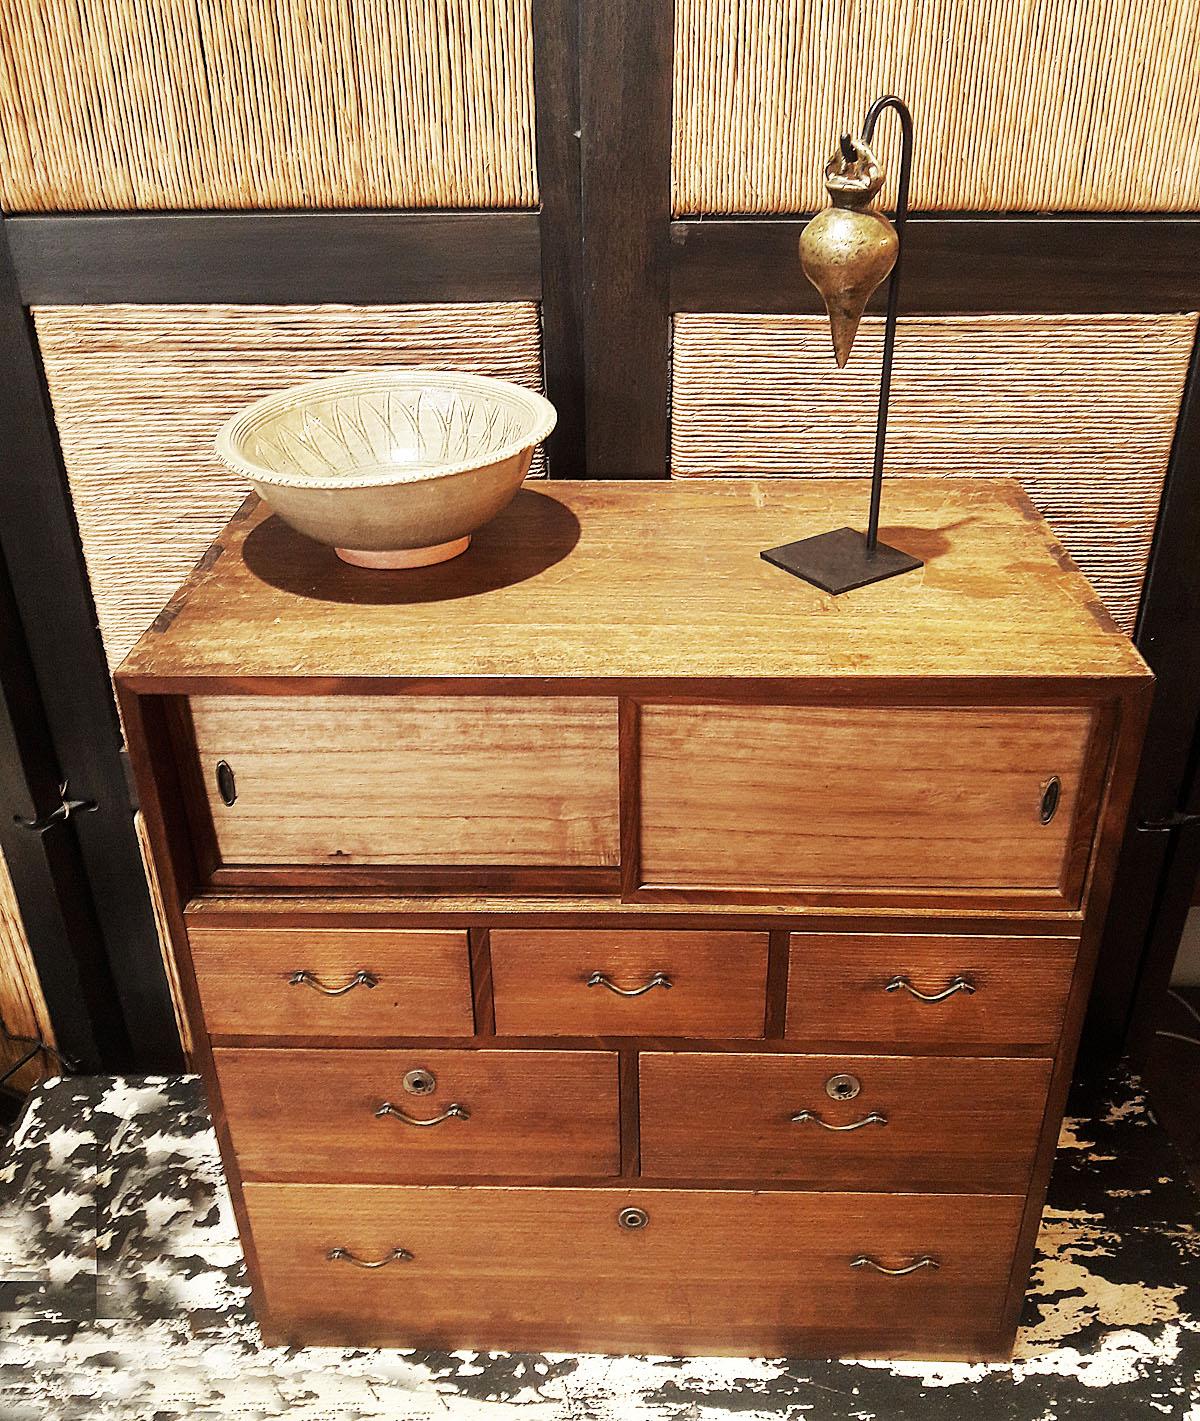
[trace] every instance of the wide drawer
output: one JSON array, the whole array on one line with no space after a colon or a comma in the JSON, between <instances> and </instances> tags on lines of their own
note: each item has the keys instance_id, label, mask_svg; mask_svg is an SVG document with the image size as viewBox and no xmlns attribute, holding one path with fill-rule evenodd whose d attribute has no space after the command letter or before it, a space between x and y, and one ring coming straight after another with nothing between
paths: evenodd
<instances>
[{"instance_id":1,"label":"wide drawer","mask_svg":"<svg viewBox=\"0 0 1200 1421\"><path fill-rule=\"evenodd\" d=\"M394 1181L408 1178L506 1176L544 1178L613 1175L619 1172L618 1082L616 1053L592 1051L321 1050L225 1049L213 1052L221 1096L235 1152L244 1178L338 1181Z\"/></svg>"},{"instance_id":2,"label":"wide drawer","mask_svg":"<svg viewBox=\"0 0 1200 1421\"><path fill-rule=\"evenodd\" d=\"M322 697L197 696L188 703L219 859L226 865L282 865L613 866L618 862L616 701L598 698L379 696Z\"/></svg>"},{"instance_id":3,"label":"wide drawer","mask_svg":"<svg viewBox=\"0 0 1200 1421\"><path fill-rule=\"evenodd\" d=\"M641 1169L644 1176L663 1179L789 1180L816 1187L871 1190L938 1189L1006 1193L1026 1190L1043 1116L1052 1062L1043 1059L679 1053L646 1053L640 1057Z\"/></svg>"},{"instance_id":4,"label":"wide drawer","mask_svg":"<svg viewBox=\"0 0 1200 1421\"><path fill-rule=\"evenodd\" d=\"M1060 1035L1079 945L1077 938L842 934L830 935L796 933L790 939L786 1033L791 1038L960 1047L1031 1046L1053 1050Z\"/></svg>"},{"instance_id":5,"label":"wide drawer","mask_svg":"<svg viewBox=\"0 0 1200 1421\"><path fill-rule=\"evenodd\" d=\"M471 1035L474 1030L467 937L465 932L342 928L209 928L190 926L188 937L209 1035L376 1037L380 1035Z\"/></svg>"},{"instance_id":6,"label":"wide drawer","mask_svg":"<svg viewBox=\"0 0 1200 1421\"><path fill-rule=\"evenodd\" d=\"M245 1193L265 1299L264 1332L271 1341L479 1349L776 1355L986 1355L994 1351L1023 1202L1022 1198L605 1188L577 1189L308 1186L251 1183ZM644 1210L643 1227L622 1226L623 1210Z\"/></svg>"},{"instance_id":7,"label":"wide drawer","mask_svg":"<svg viewBox=\"0 0 1200 1421\"><path fill-rule=\"evenodd\" d=\"M762 932L710 931L538 930L493 929L490 936L496 1031L503 1034L560 1035L664 1035L743 1038L761 1037L764 1029L768 935Z\"/></svg>"},{"instance_id":8,"label":"wide drawer","mask_svg":"<svg viewBox=\"0 0 1200 1421\"><path fill-rule=\"evenodd\" d=\"M937 707L645 705L640 712L640 865L642 886L728 890L854 890L868 894L990 890L1043 895L1050 901L1078 899L1096 812L1095 795L1086 793L1087 753L1095 712L1085 707Z\"/></svg>"}]
</instances>

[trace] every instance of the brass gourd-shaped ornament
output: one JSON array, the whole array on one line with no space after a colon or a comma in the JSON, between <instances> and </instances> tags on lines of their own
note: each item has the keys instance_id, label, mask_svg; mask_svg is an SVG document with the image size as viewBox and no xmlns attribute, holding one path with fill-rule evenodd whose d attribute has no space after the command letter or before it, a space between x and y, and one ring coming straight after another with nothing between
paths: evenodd
<instances>
[{"instance_id":1,"label":"brass gourd-shaped ornament","mask_svg":"<svg viewBox=\"0 0 1200 1421\"><path fill-rule=\"evenodd\" d=\"M901 263L913 148L913 124L907 105L893 94L878 98L867 111L859 138L843 135L824 172L832 205L817 214L803 229L798 246L803 273L821 294L828 312L837 367L847 363L864 309L874 291L890 275L884 332L875 445L866 533L847 526L761 551L761 558L835 596L923 567L920 559L879 539L879 528L887 423L897 322ZM878 118L887 110L894 111L901 123L901 156L894 223L869 205L883 184L883 173L871 145Z\"/></svg>"},{"instance_id":2,"label":"brass gourd-shaped ornament","mask_svg":"<svg viewBox=\"0 0 1200 1421\"><path fill-rule=\"evenodd\" d=\"M899 253L899 236L891 221L869 205L883 184L884 174L872 149L863 142L845 135L824 168L825 179L832 205L819 212L803 229L798 246L803 273L821 294L828 313L836 362L840 369L847 363L864 309L871 295L893 270Z\"/></svg>"}]
</instances>

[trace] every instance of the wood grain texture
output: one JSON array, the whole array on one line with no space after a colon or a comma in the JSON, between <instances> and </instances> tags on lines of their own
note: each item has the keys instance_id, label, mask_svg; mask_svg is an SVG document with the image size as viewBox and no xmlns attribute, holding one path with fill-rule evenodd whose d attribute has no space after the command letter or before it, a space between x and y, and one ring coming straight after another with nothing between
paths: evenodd
<instances>
[{"instance_id":1,"label":"wood grain texture","mask_svg":"<svg viewBox=\"0 0 1200 1421\"><path fill-rule=\"evenodd\" d=\"M485 700L441 698L219 697L194 697L190 703L199 755L220 854L226 864L615 865L618 859L617 716L615 701L583 698ZM237 802L226 806L217 790L216 765L225 759L236 776Z\"/></svg>"},{"instance_id":2,"label":"wood grain texture","mask_svg":"<svg viewBox=\"0 0 1200 1421\"><path fill-rule=\"evenodd\" d=\"M1200 98L1195 57L1200 47L1200 20L1190 0L1163 0L1149 7L1132 0L1082 0L1050 5L1033 0L979 6L955 0L883 0L869 8L842 0L675 0L673 204L676 213L811 211L827 202L820 173L839 133L856 127L871 96L899 92L915 113L918 161L914 164L912 201L918 209L1117 211L1192 210L1199 204ZM889 204L898 164L898 128L884 122L879 133L882 160L894 177L884 194ZM1084 113L1088 137L1063 142ZM1166 169L1153 155L1168 148L1179 158ZM980 135L963 161L964 135Z\"/></svg>"},{"instance_id":3,"label":"wood grain texture","mask_svg":"<svg viewBox=\"0 0 1200 1421\"><path fill-rule=\"evenodd\" d=\"M53 1046L56 1038L6 861L0 850L0 1025L8 1034L44 1041ZM17 1090L29 1090L48 1075L57 1071L47 1060L34 1058L10 1079L9 1084ZM0 1040L0 1071L6 1070L29 1050L27 1044Z\"/></svg>"},{"instance_id":4,"label":"wood grain texture","mask_svg":"<svg viewBox=\"0 0 1200 1421\"><path fill-rule=\"evenodd\" d=\"M867 486L858 480L733 480L715 481L553 483L525 489L452 563L395 577L356 570L290 532L262 508L227 528L209 565L197 574L123 665L125 678L140 690L201 689L204 684L269 683L280 690L314 677L342 693L363 681L384 685L448 677L497 690L497 680L567 692L576 679L648 693L667 683L684 692L705 678L817 689L897 677L924 691L953 678L1089 678L1145 676L1145 668L1014 482L891 480L886 491L881 534L926 560L924 570L834 599L759 559L759 550L864 518Z\"/></svg>"},{"instance_id":5,"label":"wood grain texture","mask_svg":"<svg viewBox=\"0 0 1200 1421\"><path fill-rule=\"evenodd\" d=\"M244 481L219 465L211 450L215 432L236 410L253 399L302 381L380 366L431 365L492 375L541 390L541 345L537 306L527 302L428 305L156 306L143 305L41 306L33 314L93 594L110 665L115 667L202 556L249 491Z\"/></svg>"},{"instance_id":6,"label":"wood grain texture","mask_svg":"<svg viewBox=\"0 0 1200 1421\"><path fill-rule=\"evenodd\" d=\"M720 931L525 930L493 929L490 935L497 1032L506 1035L762 1037L767 964L767 934ZM656 986L638 997L623 998L601 984L588 986L593 972L601 972L616 986L626 990L641 988L662 973L670 987Z\"/></svg>"},{"instance_id":7,"label":"wood grain texture","mask_svg":"<svg viewBox=\"0 0 1200 1421\"><path fill-rule=\"evenodd\" d=\"M224 1106L243 1179L388 1182L437 1177L448 1180L469 1176L508 1175L550 1180L557 1176L613 1176L620 1166L616 1053L584 1051L453 1051L416 1047L392 1050L251 1050L218 1047L214 1055ZM455 1102L470 1114L424 1128L374 1114L385 1101L419 1120L434 1119ZM403 1089L403 1077L415 1068L432 1072L437 1086L432 1094L414 1095Z\"/></svg>"},{"instance_id":8,"label":"wood grain texture","mask_svg":"<svg viewBox=\"0 0 1200 1421\"><path fill-rule=\"evenodd\" d=\"M1066 865L1093 714L1084 708L869 708L647 705L641 715L641 869L646 886L698 886L738 888L987 889L1059 890L1070 903L1077 900L1082 882L1067 882ZM1038 820L1044 787L1055 774L1063 784L1059 808L1049 825Z\"/></svg>"},{"instance_id":9,"label":"wood grain texture","mask_svg":"<svg viewBox=\"0 0 1200 1421\"><path fill-rule=\"evenodd\" d=\"M170 920L144 816L139 810L135 815L135 826L161 951L162 959L168 982L175 1019L185 1057L191 1058L194 1047L191 1023L188 1017L180 965L172 944Z\"/></svg>"},{"instance_id":10,"label":"wood grain texture","mask_svg":"<svg viewBox=\"0 0 1200 1421\"><path fill-rule=\"evenodd\" d=\"M2 7L0 36L7 62L0 71L0 200L7 210L284 207L529 207L538 202L533 137L533 84L530 0L386 0L203 1L190 5L128 5L119 0L40 0Z\"/></svg>"},{"instance_id":11,"label":"wood grain texture","mask_svg":"<svg viewBox=\"0 0 1200 1421\"><path fill-rule=\"evenodd\" d=\"M883 519L903 522L893 501L895 476L1017 477L1124 632L1133 631L1196 326L1195 315L1158 315L907 317L902 320L889 417ZM865 318L849 365L840 372L833 365L825 316L677 315L673 353L671 468L675 475L838 477L871 470L883 321ZM866 516L866 496L850 520L857 527Z\"/></svg>"},{"instance_id":12,"label":"wood grain texture","mask_svg":"<svg viewBox=\"0 0 1200 1421\"><path fill-rule=\"evenodd\" d=\"M255 929L224 931L193 928L189 937L208 1033L213 1037L235 1034L360 1037L368 1041L380 1035L472 1035L474 1026L466 932L353 929ZM377 985L360 985L339 996L328 996L309 984L290 982L298 971L311 972L322 985L339 989L361 972L369 973Z\"/></svg>"},{"instance_id":13,"label":"wood grain texture","mask_svg":"<svg viewBox=\"0 0 1200 1421\"><path fill-rule=\"evenodd\" d=\"M792 933L790 940L787 999L786 1035L795 1039L841 1037L851 1040L875 1039L882 1048L896 1042L985 1047L1032 1046L1053 1052L1061 1032L1079 944L1075 937L1010 937ZM903 987L887 990L897 977L904 977L915 990L937 996L961 979L973 987L938 1002L923 1002Z\"/></svg>"},{"instance_id":14,"label":"wood grain texture","mask_svg":"<svg viewBox=\"0 0 1200 1421\"><path fill-rule=\"evenodd\" d=\"M800 1355L996 1355L1000 1301L1021 1204L1017 1198L736 1191L308 1186L251 1183L245 1189L263 1270L268 1341L529 1350ZM413 1253L410 1261L367 1272L326 1259L335 1246L375 1260L399 1245ZM895 1267L929 1254L940 1266L893 1279L850 1264L864 1253ZM636 1232L618 1227L617 1214L627 1205L647 1209L649 1224Z\"/></svg>"},{"instance_id":15,"label":"wood grain texture","mask_svg":"<svg viewBox=\"0 0 1200 1421\"><path fill-rule=\"evenodd\" d=\"M1023 1193L1027 1187L1043 1118L1052 1062L1044 1059L673 1053L648 1052L640 1056L641 1173L658 1179L792 1180L818 1189L941 1190ZM831 1099L825 1083L843 1072L858 1078L862 1091L850 1101ZM792 1122L792 1115L811 1110L831 1125L848 1125L877 1112L887 1121L848 1131L827 1130L814 1120Z\"/></svg>"}]
</instances>

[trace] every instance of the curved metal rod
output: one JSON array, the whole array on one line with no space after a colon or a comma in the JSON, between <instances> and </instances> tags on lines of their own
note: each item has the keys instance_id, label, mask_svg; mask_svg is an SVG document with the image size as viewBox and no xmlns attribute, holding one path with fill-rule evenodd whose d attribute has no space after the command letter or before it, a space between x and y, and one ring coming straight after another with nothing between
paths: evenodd
<instances>
[{"instance_id":1,"label":"curved metal rod","mask_svg":"<svg viewBox=\"0 0 1200 1421\"><path fill-rule=\"evenodd\" d=\"M379 979L370 971L362 970L357 972L344 984L334 987L324 982L313 973L307 970L299 970L292 973L289 979L289 985L306 985L327 996L334 997L344 995L359 986L371 988L377 987Z\"/></svg>"},{"instance_id":2,"label":"curved metal rod","mask_svg":"<svg viewBox=\"0 0 1200 1421\"><path fill-rule=\"evenodd\" d=\"M867 540L867 549L872 552L877 546L889 399L898 310L898 302L904 243L904 225L907 217L913 146L913 121L908 107L897 95L886 95L877 99L869 108L863 122L861 137L865 145L871 143L878 119L886 109L893 109L900 119L902 134L901 163L893 221L898 237L897 257L890 278L887 302L879 400Z\"/></svg>"},{"instance_id":3,"label":"curved metal rod","mask_svg":"<svg viewBox=\"0 0 1200 1421\"><path fill-rule=\"evenodd\" d=\"M934 993L926 993L916 988L906 976L898 975L887 984L884 990L890 993L903 989L920 1002L937 1003L945 1000L958 993L973 994L977 989L971 980L960 975L955 977L944 990Z\"/></svg>"},{"instance_id":4,"label":"curved metal rod","mask_svg":"<svg viewBox=\"0 0 1200 1421\"><path fill-rule=\"evenodd\" d=\"M854 1268L868 1267L881 1274L895 1277L908 1275L925 1268L936 1270L940 1267L939 1261L930 1255L922 1256L906 1266L891 1268L866 1255L860 1255L851 1261L849 1267Z\"/></svg>"},{"instance_id":5,"label":"curved metal rod","mask_svg":"<svg viewBox=\"0 0 1200 1421\"><path fill-rule=\"evenodd\" d=\"M790 1117L791 1123L812 1122L827 1130L837 1132L854 1131L869 1125L887 1126L887 1118L878 1112L872 1112L856 1121L841 1125L832 1124L823 1119L818 1113L810 1110L801 1110Z\"/></svg>"},{"instance_id":6,"label":"curved metal rod","mask_svg":"<svg viewBox=\"0 0 1200 1421\"><path fill-rule=\"evenodd\" d=\"M628 998L639 997L657 987L669 990L673 984L667 973L657 972L640 987L628 989L620 987L601 971L593 971L586 981L588 987L602 986L614 994Z\"/></svg>"},{"instance_id":7,"label":"curved metal rod","mask_svg":"<svg viewBox=\"0 0 1200 1421\"><path fill-rule=\"evenodd\" d=\"M349 1250L340 1246L330 1249L326 1255L327 1261L338 1262L345 1262L359 1268L371 1270L379 1269L397 1261L413 1261L413 1255L407 1249L397 1246L378 1260L370 1260L359 1257Z\"/></svg>"},{"instance_id":8,"label":"curved metal rod","mask_svg":"<svg viewBox=\"0 0 1200 1421\"><path fill-rule=\"evenodd\" d=\"M373 1113L376 1118L393 1118L414 1127L425 1128L439 1125L451 1119L470 1120L470 1112L465 1106L453 1102L439 1115L426 1119L410 1116L390 1102L384 1102Z\"/></svg>"}]
</instances>

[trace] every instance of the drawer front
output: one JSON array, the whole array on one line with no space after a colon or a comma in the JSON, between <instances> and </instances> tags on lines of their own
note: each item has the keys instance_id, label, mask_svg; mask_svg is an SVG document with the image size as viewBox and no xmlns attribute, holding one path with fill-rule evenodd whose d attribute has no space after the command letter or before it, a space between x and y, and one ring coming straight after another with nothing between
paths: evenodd
<instances>
[{"instance_id":1,"label":"drawer front","mask_svg":"<svg viewBox=\"0 0 1200 1421\"><path fill-rule=\"evenodd\" d=\"M220 1091L234 1149L244 1178L338 1181L391 1181L437 1177L607 1177L619 1172L617 1056L608 1052L404 1050L226 1050L214 1051Z\"/></svg>"},{"instance_id":2,"label":"drawer front","mask_svg":"<svg viewBox=\"0 0 1200 1421\"><path fill-rule=\"evenodd\" d=\"M1026 1046L1055 1049L1061 1030L1078 949L1077 938L1032 938L792 934L790 941L786 1033L790 1038L946 1046Z\"/></svg>"},{"instance_id":3,"label":"drawer front","mask_svg":"<svg viewBox=\"0 0 1200 1421\"><path fill-rule=\"evenodd\" d=\"M304 697L200 696L189 701L200 766L221 860L224 864L612 866L618 863L616 701L609 699L386 696ZM236 799L227 804L217 781L217 766L228 764Z\"/></svg>"},{"instance_id":4,"label":"drawer front","mask_svg":"<svg viewBox=\"0 0 1200 1421\"><path fill-rule=\"evenodd\" d=\"M370 929L245 928L217 929L192 926L188 936L209 1035L305 1036L318 1035L372 1038L381 1035L472 1035L473 1017L467 937L465 932Z\"/></svg>"},{"instance_id":5,"label":"drawer front","mask_svg":"<svg viewBox=\"0 0 1200 1421\"><path fill-rule=\"evenodd\" d=\"M664 1035L746 1038L762 1037L764 1026L768 937L767 933L707 931L505 930L490 932L496 1027L498 1033L542 1035Z\"/></svg>"},{"instance_id":6,"label":"drawer front","mask_svg":"<svg viewBox=\"0 0 1200 1421\"><path fill-rule=\"evenodd\" d=\"M752 890L1007 890L1079 895L1082 871L1072 851L1081 796L1093 712L1086 708L647 706L641 712L640 862L643 885ZM1054 776L1061 786L1053 818L1042 823L1043 794ZM1090 823L1077 831L1090 840Z\"/></svg>"},{"instance_id":7,"label":"drawer front","mask_svg":"<svg viewBox=\"0 0 1200 1421\"><path fill-rule=\"evenodd\" d=\"M245 1193L266 1300L265 1332L272 1341L510 1350L796 1355L865 1354L981 1355L994 1346L1023 1203L1022 1198L608 1188L572 1189L332 1186L248 1184ZM644 1227L623 1228L619 1216L627 1208L645 1210ZM367 1264L392 1259L379 1268L356 1267L347 1254ZM914 1270L890 1276L882 1268Z\"/></svg>"},{"instance_id":8,"label":"drawer front","mask_svg":"<svg viewBox=\"0 0 1200 1421\"><path fill-rule=\"evenodd\" d=\"M668 1053L647 1053L640 1060L641 1163L643 1176L662 1179L788 1180L819 1187L869 1190L948 1189L1005 1193L1026 1190L1045 1105L1052 1062L1039 1059ZM847 1076L852 1097L840 1099Z\"/></svg>"}]
</instances>

